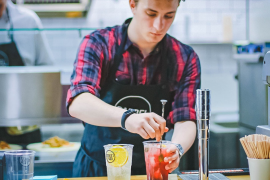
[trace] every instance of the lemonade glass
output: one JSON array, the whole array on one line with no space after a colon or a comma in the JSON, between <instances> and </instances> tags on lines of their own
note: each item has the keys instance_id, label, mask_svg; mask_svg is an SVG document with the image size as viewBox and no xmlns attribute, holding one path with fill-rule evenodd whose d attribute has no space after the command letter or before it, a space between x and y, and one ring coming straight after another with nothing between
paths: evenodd
<instances>
[{"instance_id":1,"label":"lemonade glass","mask_svg":"<svg viewBox=\"0 0 270 180\"><path fill-rule=\"evenodd\" d=\"M129 180L131 175L132 154L133 150L133 145L127 144L109 144L104 146L105 150L105 156L106 160L107 172L108 180Z\"/></svg>"},{"instance_id":2,"label":"lemonade glass","mask_svg":"<svg viewBox=\"0 0 270 180\"><path fill-rule=\"evenodd\" d=\"M165 167L168 163L169 162L164 162L164 158L168 156L167 150L172 144L172 142L168 141L163 141L159 142L155 141L145 141L143 142L144 146L144 150L146 167L147 176L147 180L168 180L168 175L169 171L165 169Z\"/></svg>"}]
</instances>

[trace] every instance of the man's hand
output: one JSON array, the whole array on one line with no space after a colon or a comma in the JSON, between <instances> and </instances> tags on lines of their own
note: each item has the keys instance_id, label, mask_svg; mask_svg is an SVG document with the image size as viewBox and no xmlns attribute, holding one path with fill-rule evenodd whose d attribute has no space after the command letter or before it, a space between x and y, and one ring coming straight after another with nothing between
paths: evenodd
<instances>
[{"instance_id":1,"label":"man's hand","mask_svg":"<svg viewBox=\"0 0 270 180\"><path fill-rule=\"evenodd\" d=\"M172 145L168 147L167 152L170 155L164 158L164 162L169 162L169 164L165 166L165 169L169 171L169 173L170 173L176 169L179 165L180 161L179 151L177 147L174 145Z\"/></svg>"},{"instance_id":2,"label":"man's hand","mask_svg":"<svg viewBox=\"0 0 270 180\"><path fill-rule=\"evenodd\" d=\"M136 133L140 135L142 138L147 139L152 138L156 138L157 141L160 141L162 136L165 132L168 132L168 128L166 127L166 123L165 119L158 115L154 113L144 113L140 114L133 114L131 115L126 119L125 126L128 131L132 133Z\"/></svg>"}]
</instances>

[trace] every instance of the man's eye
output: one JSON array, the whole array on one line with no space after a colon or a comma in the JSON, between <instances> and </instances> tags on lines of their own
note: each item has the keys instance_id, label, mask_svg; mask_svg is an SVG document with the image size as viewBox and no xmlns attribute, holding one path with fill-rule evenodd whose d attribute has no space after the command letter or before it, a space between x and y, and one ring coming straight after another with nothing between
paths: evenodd
<instances>
[{"instance_id":1,"label":"man's eye","mask_svg":"<svg viewBox=\"0 0 270 180\"><path fill-rule=\"evenodd\" d=\"M172 16L165 16L166 19L170 19L174 17Z\"/></svg>"},{"instance_id":2,"label":"man's eye","mask_svg":"<svg viewBox=\"0 0 270 180\"><path fill-rule=\"evenodd\" d=\"M156 14L148 14L148 16L152 17L156 16Z\"/></svg>"}]
</instances>

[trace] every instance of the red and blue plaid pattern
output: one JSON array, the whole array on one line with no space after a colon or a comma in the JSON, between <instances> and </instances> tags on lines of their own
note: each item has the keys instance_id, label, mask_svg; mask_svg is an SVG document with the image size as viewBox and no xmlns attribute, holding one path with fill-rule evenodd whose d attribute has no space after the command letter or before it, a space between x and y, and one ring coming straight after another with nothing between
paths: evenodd
<instances>
[{"instance_id":1,"label":"red and blue plaid pattern","mask_svg":"<svg viewBox=\"0 0 270 180\"><path fill-rule=\"evenodd\" d=\"M113 59L116 53L117 43L120 45L122 38L122 30L123 26L117 26L99 30L98 30L84 37L81 43L74 65L74 69L71 78L71 86L68 91L67 100L67 108L74 98L81 93L85 92L89 92L98 97L103 85L108 78L108 74L113 62ZM201 74L199 58L192 48L180 42L167 34L166 37L166 41L168 49L167 56L168 65L167 76L171 91L175 91L174 102L173 100L172 109L167 120L174 124L176 122L186 120L195 120L196 118L194 106L195 104L196 89L200 88L200 78ZM124 49L123 58L119 66L115 76L117 81L123 84L129 85L142 85L159 84L161 80L161 58L160 60L162 46L160 42L156 47L148 56L144 58L139 48L128 39Z\"/></svg>"}]
</instances>

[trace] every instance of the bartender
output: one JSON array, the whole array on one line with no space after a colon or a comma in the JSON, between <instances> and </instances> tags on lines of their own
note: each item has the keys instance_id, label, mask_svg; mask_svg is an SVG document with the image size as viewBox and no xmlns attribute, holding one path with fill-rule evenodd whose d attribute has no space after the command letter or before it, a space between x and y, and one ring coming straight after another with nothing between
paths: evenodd
<instances>
[{"instance_id":1,"label":"bartender","mask_svg":"<svg viewBox=\"0 0 270 180\"><path fill-rule=\"evenodd\" d=\"M37 15L32 11L28 9L14 5L10 0L0 0L0 29L5 29L9 30L0 32L0 66L29 66L48 65L52 65L52 58L50 50L47 42L45 37L43 33L34 31L13 31L13 29L27 28L42 28L41 22ZM0 127L0 140L15 144L27 144L41 141L41 134L40 130L38 126L34 125L34 126L3 127Z\"/></svg>"},{"instance_id":2,"label":"bartender","mask_svg":"<svg viewBox=\"0 0 270 180\"><path fill-rule=\"evenodd\" d=\"M143 141L154 138L159 142L168 128L174 128L174 132L171 140L175 145L169 149L170 157L163 159L169 163L165 168L171 172L177 168L181 157L192 145L196 137L195 97L195 92L200 86L200 63L197 55L192 48L180 42L166 33L174 20L180 0L130 0L129 2L134 18L126 20L121 26L109 27L105 29L98 30L84 37L79 48L78 54L74 64L74 69L71 79L71 86L68 92L67 105L70 115L82 120L85 126L84 134L81 143L81 147L77 154L73 168L73 176L77 177L96 176L106 176L106 170L105 155L103 145L110 144L134 144L131 174L137 175L146 173L144 157ZM161 99L166 99L165 119L161 117Z\"/></svg>"}]
</instances>

